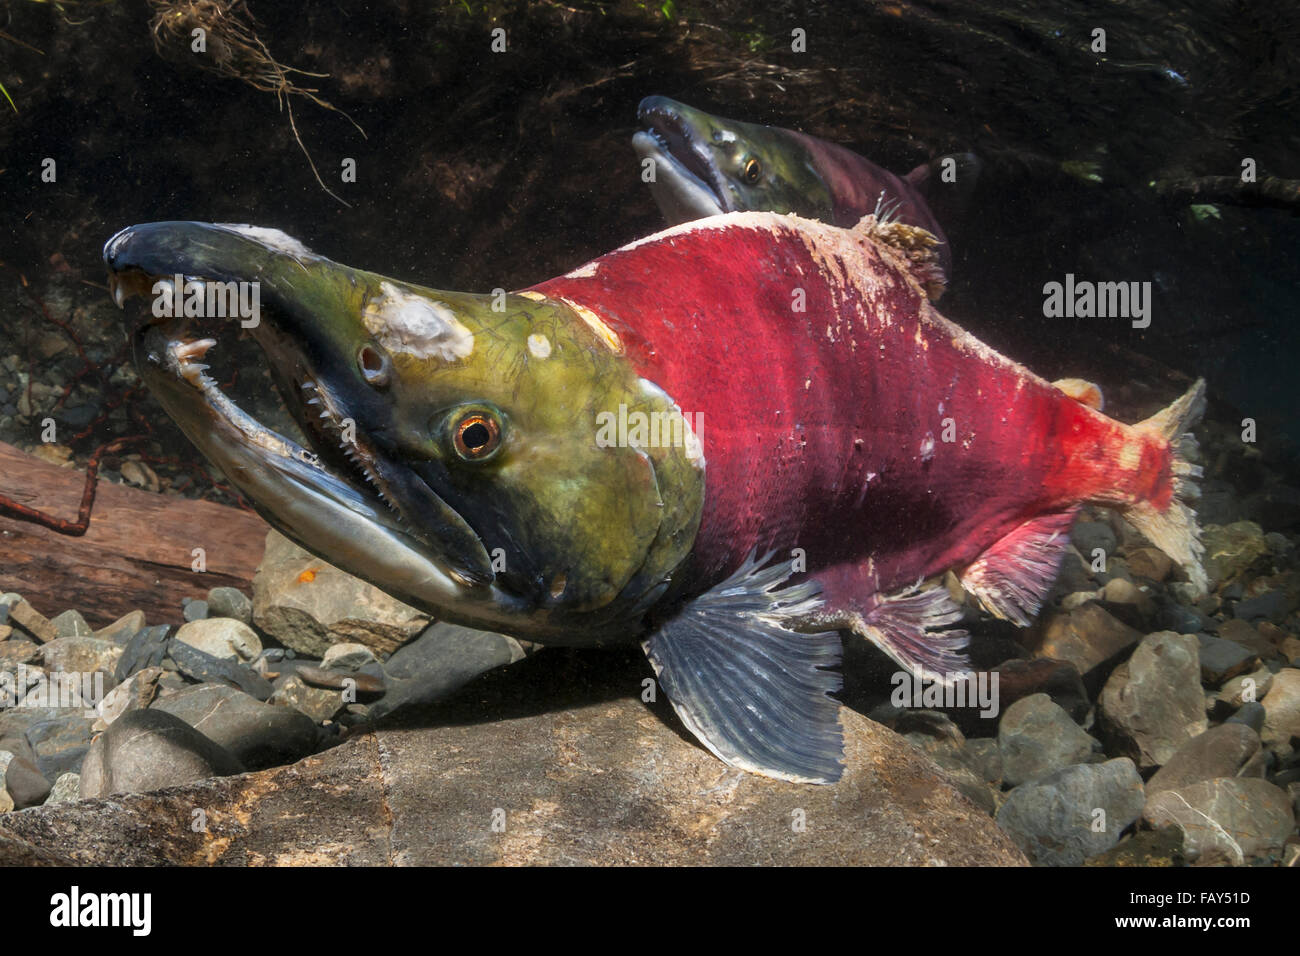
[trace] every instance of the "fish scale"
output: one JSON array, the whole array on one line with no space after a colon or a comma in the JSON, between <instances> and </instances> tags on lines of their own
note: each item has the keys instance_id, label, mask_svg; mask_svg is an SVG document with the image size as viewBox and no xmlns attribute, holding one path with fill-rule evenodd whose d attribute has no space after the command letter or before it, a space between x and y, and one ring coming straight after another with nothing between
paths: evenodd
<instances>
[{"instance_id":1,"label":"fish scale","mask_svg":"<svg viewBox=\"0 0 1300 956\"><path fill-rule=\"evenodd\" d=\"M733 572L750 551L805 549L812 568L872 558L875 589L889 591L971 560L1025 517L1112 492L1113 475L1106 456L1089 453L1128 441L1122 426L1066 397L1048 383L980 345L934 312L923 292L870 242L855 247L869 261L850 273L825 267L809 241L843 249L843 232L800 221L794 228L773 215L752 213L695 223L602 258L592 274L549 280L532 290L584 305L617 330L638 373L662 386L684 410L703 413L707 479L704 513L693 554L694 572L702 581ZM806 293L806 312L790 308L795 287ZM953 418L957 441L941 441L946 417ZM671 296L662 295L663 277L674 271ZM682 261L708 265L687 272Z\"/></svg>"}]
</instances>

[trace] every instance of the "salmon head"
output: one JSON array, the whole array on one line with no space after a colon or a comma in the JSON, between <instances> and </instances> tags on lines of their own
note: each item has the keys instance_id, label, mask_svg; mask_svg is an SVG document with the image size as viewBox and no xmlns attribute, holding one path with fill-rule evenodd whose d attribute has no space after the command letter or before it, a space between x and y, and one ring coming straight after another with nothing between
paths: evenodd
<instances>
[{"instance_id":1,"label":"salmon head","mask_svg":"<svg viewBox=\"0 0 1300 956\"><path fill-rule=\"evenodd\" d=\"M650 185L655 199L669 223L678 223L732 211L761 210L830 221L833 211L831 192L804 145L789 130L725 119L659 95L642 99L637 115L645 129L635 134L632 145L641 158L654 160L655 178Z\"/></svg>"},{"instance_id":2,"label":"salmon head","mask_svg":"<svg viewBox=\"0 0 1300 956\"><path fill-rule=\"evenodd\" d=\"M106 243L104 255L117 304L141 293L128 318L135 363L142 377L184 432L277 529L338 566L450 621L572 643L601 642L623 630L660 597L692 546L703 494L702 464L683 447L644 449L601 440L600 417L629 409L677 416L670 398L639 378L610 343L608 330L564 302L532 293L479 295L432 290L331 262L275 230L174 221L129 227ZM256 422L222 392L199 359L243 326L265 352L277 390L302 431L302 444Z\"/></svg>"}]
</instances>

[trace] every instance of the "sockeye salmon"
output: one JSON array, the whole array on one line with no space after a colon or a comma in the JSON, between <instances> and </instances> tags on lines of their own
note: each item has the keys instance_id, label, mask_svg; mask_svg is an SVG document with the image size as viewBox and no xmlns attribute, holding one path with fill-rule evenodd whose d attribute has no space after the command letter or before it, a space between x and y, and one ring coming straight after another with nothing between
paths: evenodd
<instances>
[{"instance_id":1,"label":"sockeye salmon","mask_svg":"<svg viewBox=\"0 0 1300 956\"><path fill-rule=\"evenodd\" d=\"M1155 417L1131 426L1112 420L995 352L936 312L922 287L935 279L934 238L920 229L867 217L851 231L796 217L748 212L698 220L629 244L570 273L508 296L433 290L331 262L275 230L193 223L157 223L126 228L104 247L114 299L155 295L155 308L128 319L139 374L188 436L272 524L311 551L442 619L563 646L640 642L677 714L702 744L730 765L792 781L829 782L840 777L842 746L836 702L841 629L867 639L915 675L950 680L968 669L959 608L936 576L952 568L988 611L1022 625L1031 622L1056 574L1080 503L1118 507L1203 588L1187 431L1204 405L1202 382ZM198 315L232 283L259 281L260 318L252 330L312 448L307 450L259 425L222 394L199 360L217 340L196 338L189 319L157 316L174 294Z\"/></svg>"},{"instance_id":2,"label":"sockeye salmon","mask_svg":"<svg viewBox=\"0 0 1300 956\"><path fill-rule=\"evenodd\" d=\"M633 136L633 148L642 159L652 159L656 168L650 191L670 225L733 211L765 211L792 214L850 228L870 213L886 214L904 223L925 229L941 240L936 252L944 275L950 274L951 260L946 237L927 200L927 194L942 188L951 194L953 206L970 193L978 175L979 162L972 153L955 154L924 163L902 177L841 146L798 131L722 118L663 96L649 96L640 102L637 117L646 128ZM950 180L941 185L945 161L950 161Z\"/></svg>"}]
</instances>

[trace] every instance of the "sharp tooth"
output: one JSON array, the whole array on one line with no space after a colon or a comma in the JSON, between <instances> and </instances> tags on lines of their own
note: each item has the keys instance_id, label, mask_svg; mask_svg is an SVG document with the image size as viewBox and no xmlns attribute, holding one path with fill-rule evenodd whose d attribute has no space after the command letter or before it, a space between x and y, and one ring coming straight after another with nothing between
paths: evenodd
<instances>
[{"instance_id":1,"label":"sharp tooth","mask_svg":"<svg viewBox=\"0 0 1300 956\"><path fill-rule=\"evenodd\" d=\"M205 338L191 342L178 344L174 349L174 353L182 360L190 360L203 357L209 349L217 344L214 338Z\"/></svg>"},{"instance_id":2,"label":"sharp tooth","mask_svg":"<svg viewBox=\"0 0 1300 956\"><path fill-rule=\"evenodd\" d=\"M109 286L112 297L115 303L119 309L124 309L124 305L126 298L126 290L116 275L109 277Z\"/></svg>"}]
</instances>

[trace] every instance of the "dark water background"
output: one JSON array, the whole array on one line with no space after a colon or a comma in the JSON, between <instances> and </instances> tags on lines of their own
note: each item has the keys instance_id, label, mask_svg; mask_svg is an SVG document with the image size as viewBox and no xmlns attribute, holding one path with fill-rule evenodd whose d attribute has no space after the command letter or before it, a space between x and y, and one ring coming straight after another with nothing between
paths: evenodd
<instances>
[{"instance_id":1,"label":"dark water background","mask_svg":"<svg viewBox=\"0 0 1300 956\"><path fill-rule=\"evenodd\" d=\"M0 357L16 354L42 377L41 338L51 330L34 298L79 331L91 359L113 372L123 337L102 285L101 244L123 225L164 218L244 222L280 228L334 259L436 287L476 290L522 287L568 269L662 226L629 145L639 98L658 92L726 116L792 127L842 143L899 172L946 152L974 151L985 165L976 195L950 228L956 280L940 308L950 317L1042 375L1087 377L1142 412L1166 404L1194 375L1206 375L1220 420L1258 419L1260 453L1282 463L1300 436L1293 380L1300 347L1300 221L1291 208L1222 204L1198 219L1186 197L1161 198L1151 183L1236 174L1251 156L1261 176L1300 179L1300 5L1241 2L987 2L687 3L265 2L223 12L255 19L256 35L281 64L328 75L295 78L356 120L290 96L302 141L342 205L318 186L277 95L205 69L183 43L155 44L149 20L160 12L188 26L225 9L215 4L0 2L0 79L18 107L0 106ZM1155 295L1151 328L1136 331L1126 319L1045 319L1042 286L1067 274L1100 281L1152 281ZM0 409L0 440L31 445L37 417L16 415L13 380ZM93 375L64 404L88 420L104 403ZM130 426L118 416L73 444L78 457ZM49 359L56 388L83 363L66 352ZM490 52L492 28L507 30L508 53ZM357 183L338 181L344 157L357 160ZM790 52L790 30L807 30L807 53ZM55 184L39 179L45 156L58 162ZM1107 53L1088 49L1097 27L1106 30Z\"/></svg>"}]
</instances>

